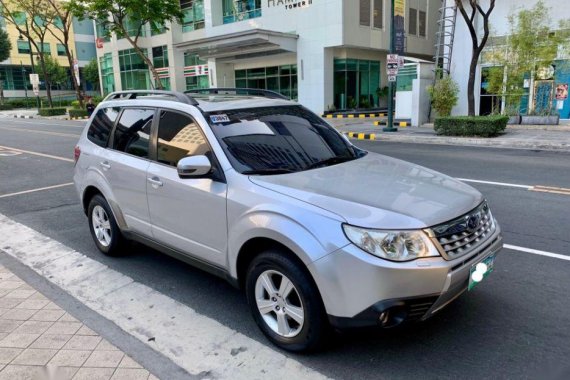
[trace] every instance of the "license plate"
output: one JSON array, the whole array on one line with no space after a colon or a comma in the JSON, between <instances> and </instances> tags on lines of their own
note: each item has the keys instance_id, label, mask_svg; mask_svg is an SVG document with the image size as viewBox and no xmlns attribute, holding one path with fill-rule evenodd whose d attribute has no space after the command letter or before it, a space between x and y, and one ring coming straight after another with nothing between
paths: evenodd
<instances>
[{"instance_id":1,"label":"license plate","mask_svg":"<svg viewBox=\"0 0 570 380\"><path fill-rule=\"evenodd\" d=\"M493 254L483 260L478 263L471 266L470 271L468 290L472 290L475 286L488 276L494 269L494 263L495 255Z\"/></svg>"}]
</instances>

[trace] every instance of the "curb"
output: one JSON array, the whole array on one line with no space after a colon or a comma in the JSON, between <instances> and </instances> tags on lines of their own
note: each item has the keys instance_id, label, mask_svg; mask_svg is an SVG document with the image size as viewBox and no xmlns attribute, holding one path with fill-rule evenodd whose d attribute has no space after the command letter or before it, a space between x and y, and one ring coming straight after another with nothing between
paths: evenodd
<instances>
[{"instance_id":1,"label":"curb","mask_svg":"<svg viewBox=\"0 0 570 380\"><path fill-rule=\"evenodd\" d=\"M90 117L87 116L83 116L85 117L67 117L66 120L86 120Z\"/></svg>"},{"instance_id":2,"label":"curb","mask_svg":"<svg viewBox=\"0 0 570 380\"><path fill-rule=\"evenodd\" d=\"M394 126L403 128L411 126L411 122L403 121L394 121L393 124ZM375 121L374 124L374 126L385 126L387 125L387 121Z\"/></svg>"},{"instance_id":3,"label":"curb","mask_svg":"<svg viewBox=\"0 0 570 380\"><path fill-rule=\"evenodd\" d=\"M31 115L24 115L18 114L20 115L13 115L14 118L21 118L28 119L32 119L35 117Z\"/></svg>"},{"instance_id":4,"label":"curb","mask_svg":"<svg viewBox=\"0 0 570 380\"><path fill-rule=\"evenodd\" d=\"M372 133L366 133L348 132L344 132L345 135L350 138L361 140L375 140L376 138L376 134Z\"/></svg>"},{"instance_id":5,"label":"curb","mask_svg":"<svg viewBox=\"0 0 570 380\"><path fill-rule=\"evenodd\" d=\"M335 118L337 119L350 118L348 119L359 118L361 119L366 118L371 118L384 117L388 115L385 113L357 113L355 114L326 114L320 115L324 118L331 119Z\"/></svg>"}]
</instances>

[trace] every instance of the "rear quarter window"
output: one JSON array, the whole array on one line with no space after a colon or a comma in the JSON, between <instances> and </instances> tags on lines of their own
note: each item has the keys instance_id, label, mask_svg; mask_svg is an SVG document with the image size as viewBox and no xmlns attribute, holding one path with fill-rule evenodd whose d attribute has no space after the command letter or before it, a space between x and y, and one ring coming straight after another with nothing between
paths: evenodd
<instances>
[{"instance_id":1,"label":"rear quarter window","mask_svg":"<svg viewBox=\"0 0 570 380\"><path fill-rule=\"evenodd\" d=\"M116 120L120 110L119 108L103 108L98 111L89 127L87 134L87 138L92 142L101 147L106 147L114 124Z\"/></svg>"}]
</instances>

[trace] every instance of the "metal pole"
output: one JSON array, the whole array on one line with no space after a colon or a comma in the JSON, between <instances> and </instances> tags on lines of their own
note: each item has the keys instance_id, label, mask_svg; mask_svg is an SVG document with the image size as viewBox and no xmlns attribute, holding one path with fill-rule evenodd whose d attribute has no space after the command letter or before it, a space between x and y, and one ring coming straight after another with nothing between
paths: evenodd
<instances>
[{"instance_id":1,"label":"metal pole","mask_svg":"<svg viewBox=\"0 0 570 380\"><path fill-rule=\"evenodd\" d=\"M389 82L388 109L388 119L387 124L383 131L388 132L395 132L399 130L394 127L393 113L394 111L394 100L393 102L394 94L394 82ZM395 46L395 27L394 29L395 14L394 10L395 4L395 0L391 0L390 29L390 54L394 54Z\"/></svg>"},{"instance_id":2,"label":"metal pole","mask_svg":"<svg viewBox=\"0 0 570 380\"><path fill-rule=\"evenodd\" d=\"M20 61L22 74L23 76L24 84L24 88L26 103L26 108L28 108L28 100L27 85L26 76L26 72L23 66L22 61Z\"/></svg>"},{"instance_id":3,"label":"metal pole","mask_svg":"<svg viewBox=\"0 0 570 380\"><path fill-rule=\"evenodd\" d=\"M30 39L29 28L28 29L27 19L25 24L28 41L29 49L29 53L30 57L32 74L35 74L35 67L33 59L32 46ZM39 94L36 97L37 103L38 113L40 112L41 104Z\"/></svg>"}]
</instances>

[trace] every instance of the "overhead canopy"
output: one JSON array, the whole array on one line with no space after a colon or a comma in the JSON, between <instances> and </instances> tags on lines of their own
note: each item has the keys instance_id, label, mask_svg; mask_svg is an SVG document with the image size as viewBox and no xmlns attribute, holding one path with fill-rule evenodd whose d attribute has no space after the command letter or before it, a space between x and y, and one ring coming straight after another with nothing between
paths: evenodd
<instances>
[{"instance_id":1,"label":"overhead canopy","mask_svg":"<svg viewBox=\"0 0 570 380\"><path fill-rule=\"evenodd\" d=\"M202 59L214 58L231 60L248 58L261 55L277 54L287 52L296 52L296 48L298 35L290 33L284 33L259 29L255 29L247 31L239 32L230 34L182 42L174 45L177 49L197 55Z\"/></svg>"}]
</instances>

